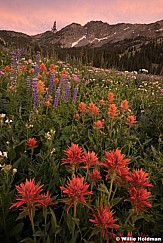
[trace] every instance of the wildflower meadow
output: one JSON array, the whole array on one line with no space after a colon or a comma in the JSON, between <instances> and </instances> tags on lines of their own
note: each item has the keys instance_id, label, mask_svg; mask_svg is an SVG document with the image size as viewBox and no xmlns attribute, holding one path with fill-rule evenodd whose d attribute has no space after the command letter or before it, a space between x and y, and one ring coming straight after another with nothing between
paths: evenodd
<instances>
[{"instance_id":1,"label":"wildflower meadow","mask_svg":"<svg viewBox=\"0 0 163 243\"><path fill-rule=\"evenodd\" d=\"M25 242L30 243L68 243L137 242L160 241L163 234L163 131L163 78L155 76L144 75L107 69L94 68L77 62L67 63L44 56L40 52L30 53L21 49L9 50L0 52L1 65L0 70L0 243L7 243Z\"/></svg>"}]
</instances>

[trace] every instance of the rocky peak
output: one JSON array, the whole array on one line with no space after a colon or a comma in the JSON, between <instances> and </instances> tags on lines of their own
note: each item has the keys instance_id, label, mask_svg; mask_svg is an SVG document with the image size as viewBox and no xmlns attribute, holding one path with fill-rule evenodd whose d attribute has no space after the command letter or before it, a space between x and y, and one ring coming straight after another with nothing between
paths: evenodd
<instances>
[{"instance_id":1,"label":"rocky peak","mask_svg":"<svg viewBox=\"0 0 163 243\"><path fill-rule=\"evenodd\" d=\"M89 45L91 47L99 47L105 44L110 43L115 43L129 39L134 40L132 39L139 38L154 38L163 37L163 19L154 23L146 24L140 24L120 23L112 25L105 22L99 21L91 21L87 23L83 26L77 23L72 23L66 26L60 30L55 32L49 31L36 35L32 36L25 35L25 34L12 31L0 31L0 37L2 41L7 42L13 43L14 40L18 41L22 39L26 40L25 43L29 42L37 42L40 46L55 45L68 48L71 47L76 47Z\"/></svg>"}]
</instances>

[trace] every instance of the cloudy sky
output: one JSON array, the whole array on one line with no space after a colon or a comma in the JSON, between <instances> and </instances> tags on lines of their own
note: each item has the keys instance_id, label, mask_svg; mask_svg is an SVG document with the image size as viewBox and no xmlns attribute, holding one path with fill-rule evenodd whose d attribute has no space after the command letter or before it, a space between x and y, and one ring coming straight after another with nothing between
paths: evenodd
<instances>
[{"instance_id":1,"label":"cloudy sky","mask_svg":"<svg viewBox=\"0 0 163 243\"><path fill-rule=\"evenodd\" d=\"M44 32L51 29L52 25L55 20L57 21L57 28L58 30L73 22L83 25L92 20L100 20L106 22L110 24L123 23L151 23L163 19L163 0L0 0L0 30L4 29L9 30L19 31L31 35Z\"/></svg>"}]
</instances>

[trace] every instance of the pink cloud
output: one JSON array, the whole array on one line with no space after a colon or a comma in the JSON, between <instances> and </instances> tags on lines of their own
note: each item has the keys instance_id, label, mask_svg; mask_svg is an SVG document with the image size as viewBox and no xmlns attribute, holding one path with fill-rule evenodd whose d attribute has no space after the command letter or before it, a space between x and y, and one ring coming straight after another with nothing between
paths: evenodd
<instances>
[{"instance_id":1,"label":"pink cloud","mask_svg":"<svg viewBox=\"0 0 163 243\"><path fill-rule=\"evenodd\" d=\"M6 0L1 3L0 25L0 29L8 29L12 30L19 31L29 34L34 34L43 32L47 30L50 30L54 20L56 20L58 29L59 29L73 22L79 23L83 25L91 20L101 20L108 23L113 24L122 22L139 23L149 23L154 22L163 18L163 0L95 0L90 0L88 1L84 0L78 1L80 0L65 0L61 1L57 0L45 0L47 1L39 0L27 0L22 1L14 0L10 1Z\"/></svg>"}]
</instances>

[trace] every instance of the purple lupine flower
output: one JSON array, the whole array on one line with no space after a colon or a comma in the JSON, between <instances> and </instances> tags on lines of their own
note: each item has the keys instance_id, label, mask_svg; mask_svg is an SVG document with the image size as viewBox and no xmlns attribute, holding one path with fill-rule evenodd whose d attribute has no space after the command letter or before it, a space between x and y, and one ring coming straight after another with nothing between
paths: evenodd
<instances>
[{"instance_id":1,"label":"purple lupine flower","mask_svg":"<svg viewBox=\"0 0 163 243\"><path fill-rule=\"evenodd\" d=\"M34 68L34 75L37 79L40 69L40 53L41 52L37 51L36 58L36 64Z\"/></svg>"},{"instance_id":2,"label":"purple lupine flower","mask_svg":"<svg viewBox=\"0 0 163 243\"><path fill-rule=\"evenodd\" d=\"M33 94L34 108L37 108L39 106L40 102L39 96L37 82L38 84L38 79L37 78L33 78L32 81L32 90Z\"/></svg>"},{"instance_id":3,"label":"purple lupine flower","mask_svg":"<svg viewBox=\"0 0 163 243\"><path fill-rule=\"evenodd\" d=\"M74 87L73 97L72 100L74 104L76 101L79 88L77 84L75 88Z\"/></svg>"},{"instance_id":4,"label":"purple lupine flower","mask_svg":"<svg viewBox=\"0 0 163 243\"><path fill-rule=\"evenodd\" d=\"M31 90L31 80L29 76L27 76L26 81L26 86L28 95L29 94Z\"/></svg>"},{"instance_id":5,"label":"purple lupine flower","mask_svg":"<svg viewBox=\"0 0 163 243\"><path fill-rule=\"evenodd\" d=\"M40 65L40 53L41 52L37 51L36 58L36 63L39 67Z\"/></svg>"},{"instance_id":6,"label":"purple lupine flower","mask_svg":"<svg viewBox=\"0 0 163 243\"><path fill-rule=\"evenodd\" d=\"M11 55L15 55L16 57L20 57L22 53L22 50L20 49L15 49L12 53L11 51Z\"/></svg>"},{"instance_id":7,"label":"purple lupine flower","mask_svg":"<svg viewBox=\"0 0 163 243\"><path fill-rule=\"evenodd\" d=\"M21 61L22 49L18 48L19 49L16 49L11 53L13 57L14 55L16 59L17 69L20 69L21 63Z\"/></svg>"},{"instance_id":8,"label":"purple lupine flower","mask_svg":"<svg viewBox=\"0 0 163 243\"><path fill-rule=\"evenodd\" d=\"M65 89L64 96L64 102L67 103L69 99L70 95L71 88L71 84L72 83L68 82Z\"/></svg>"},{"instance_id":9,"label":"purple lupine flower","mask_svg":"<svg viewBox=\"0 0 163 243\"><path fill-rule=\"evenodd\" d=\"M34 68L34 74L35 78L37 78L39 73L39 66L36 64Z\"/></svg>"},{"instance_id":10,"label":"purple lupine flower","mask_svg":"<svg viewBox=\"0 0 163 243\"><path fill-rule=\"evenodd\" d=\"M50 73L50 80L47 92L44 98L44 101L48 99L49 95L51 95L55 84L55 74L54 73Z\"/></svg>"},{"instance_id":11,"label":"purple lupine flower","mask_svg":"<svg viewBox=\"0 0 163 243\"><path fill-rule=\"evenodd\" d=\"M55 84L55 74L54 73L50 73L50 80L48 90L48 94L51 95Z\"/></svg>"},{"instance_id":12,"label":"purple lupine flower","mask_svg":"<svg viewBox=\"0 0 163 243\"><path fill-rule=\"evenodd\" d=\"M62 87L63 85L64 89L67 83L67 78L65 76L61 76L60 78L60 82L59 82Z\"/></svg>"},{"instance_id":13,"label":"purple lupine flower","mask_svg":"<svg viewBox=\"0 0 163 243\"><path fill-rule=\"evenodd\" d=\"M10 78L11 84L11 86L14 91L16 84L17 69L18 64L17 61L16 51L11 53L12 54L11 59L11 71L12 69Z\"/></svg>"},{"instance_id":14,"label":"purple lupine flower","mask_svg":"<svg viewBox=\"0 0 163 243\"><path fill-rule=\"evenodd\" d=\"M59 103L60 93L60 87L58 87L55 93L54 104L53 103L54 108L57 108Z\"/></svg>"}]
</instances>

